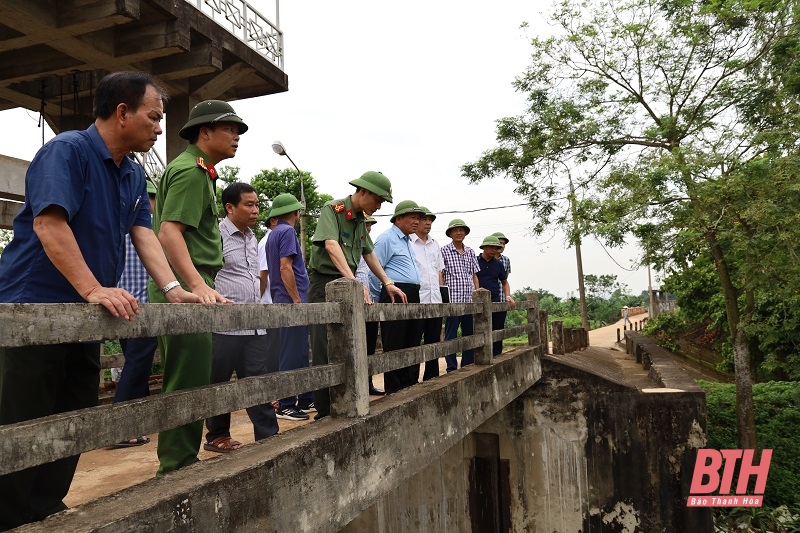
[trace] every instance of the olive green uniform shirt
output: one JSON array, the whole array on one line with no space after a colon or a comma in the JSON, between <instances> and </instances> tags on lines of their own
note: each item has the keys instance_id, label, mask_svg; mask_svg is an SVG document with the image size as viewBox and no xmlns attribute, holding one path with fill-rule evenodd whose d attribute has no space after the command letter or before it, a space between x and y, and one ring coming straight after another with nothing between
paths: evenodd
<instances>
[{"instance_id":1,"label":"olive green uniform shirt","mask_svg":"<svg viewBox=\"0 0 800 533\"><path fill-rule=\"evenodd\" d=\"M325 240L336 240L340 245L351 272L355 274L359 262L362 256L373 252L373 243L366 228L364 214L354 212L350 196L344 199L329 201L322 207L316 230L312 239L313 245L309 265L313 271L325 275L341 275L325 249Z\"/></svg>"},{"instance_id":2,"label":"olive green uniform shirt","mask_svg":"<svg viewBox=\"0 0 800 533\"><path fill-rule=\"evenodd\" d=\"M223 266L223 259L215 185L208 173L199 163L198 158L202 158L205 166L206 155L194 145L189 145L186 150L177 157L168 165L158 186L153 219L153 229L158 235L162 221L179 222L187 226L184 236L191 259L195 266L217 269Z\"/></svg>"}]
</instances>

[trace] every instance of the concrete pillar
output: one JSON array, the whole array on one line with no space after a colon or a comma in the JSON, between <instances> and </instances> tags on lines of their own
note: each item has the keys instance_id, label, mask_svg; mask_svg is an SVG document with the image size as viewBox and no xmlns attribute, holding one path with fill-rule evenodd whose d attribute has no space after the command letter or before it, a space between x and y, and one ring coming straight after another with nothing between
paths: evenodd
<instances>
[{"instance_id":1,"label":"concrete pillar","mask_svg":"<svg viewBox=\"0 0 800 533\"><path fill-rule=\"evenodd\" d=\"M475 364L484 365L491 365L493 361L492 346L492 333L491 292L485 289L478 289L473 292L472 299L473 303L480 304L482 311L478 314L474 314L474 335L483 338L483 345L475 349Z\"/></svg>"},{"instance_id":2,"label":"concrete pillar","mask_svg":"<svg viewBox=\"0 0 800 533\"><path fill-rule=\"evenodd\" d=\"M369 399L368 384L369 380L367 356L363 292L363 286L355 280L341 278L326 284L326 302L339 302L342 324L329 324L328 347L329 363L345 363L345 379L343 384L330 388L331 402L331 414L335 416L354 417L366 416L369 412Z\"/></svg>"},{"instance_id":3,"label":"concrete pillar","mask_svg":"<svg viewBox=\"0 0 800 533\"><path fill-rule=\"evenodd\" d=\"M179 136L180 129L187 123L191 108L199 101L187 95L178 95L171 97L165 108L166 122L164 134L166 137L166 147L165 164L167 164L184 151L188 143Z\"/></svg>"},{"instance_id":4,"label":"concrete pillar","mask_svg":"<svg viewBox=\"0 0 800 533\"><path fill-rule=\"evenodd\" d=\"M540 344L540 333L539 329L540 325L539 321L538 302L538 293L531 292L526 294L529 307L527 310L527 323L535 325L536 329L528 333L528 344L531 346L536 346Z\"/></svg>"},{"instance_id":5,"label":"concrete pillar","mask_svg":"<svg viewBox=\"0 0 800 533\"><path fill-rule=\"evenodd\" d=\"M552 354L565 354L564 337L563 321L553 321L552 324L551 339L552 337Z\"/></svg>"},{"instance_id":6,"label":"concrete pillar","mask_svg":"<svg viewBox=\"0 0 800 533\"><path fill-rule=\"evenodd\" d=\"M539 325L540 341L542 348L542 355L550 353L549 349L548 340L548 314L546 310L539 310Z\"/></svg>"}]
</instances>

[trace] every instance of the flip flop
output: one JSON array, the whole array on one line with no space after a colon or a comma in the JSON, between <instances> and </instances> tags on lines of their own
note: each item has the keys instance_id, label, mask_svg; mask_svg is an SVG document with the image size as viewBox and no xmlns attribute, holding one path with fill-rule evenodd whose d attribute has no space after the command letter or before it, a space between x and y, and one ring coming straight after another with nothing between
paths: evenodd
<instances>
[{"instance_id":1,"label":"flip flop","mask_svg":"<svg viewBox=\"0 0 800 533\"><path fill-rule=\"evenodd\" d=\"M133 447L139 446L150 443L150 439L145 436L141 436L131 439L114 444L112 447L116 448Z\"/></svg>"},{"instance_id":2,"label":"flip flop","mask_svg":"<svg viewBox=\"0 0 800 533\"><path fill-rule=\"evenodd\" d=\"M234 440L229 436L227 437L218 437L211 442L207 442L203 445L205 450L220 453L229 453L244 446L241 442Z\"/></svg>"}]
</instances>

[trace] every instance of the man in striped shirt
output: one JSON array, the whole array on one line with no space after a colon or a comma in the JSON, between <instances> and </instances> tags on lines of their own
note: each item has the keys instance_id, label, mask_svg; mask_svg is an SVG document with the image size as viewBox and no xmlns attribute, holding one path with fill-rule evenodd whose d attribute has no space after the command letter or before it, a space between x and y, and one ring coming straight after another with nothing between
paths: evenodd
<instances>
[{"instance_id":1,"label":"man in striped shirt","mask_svg":"<svg viewBox=\"0 0 800 533\"><path fill-rule=\"evenodd\" d=\"M257 221L259 211L257 194L254 188L246 183L233 183L222 192L222 202L228 216L219 223L224 262L215 279L216 290L222 295L237 304L251 304L260 302L260 289L258 247L257 240L251 228ZM211 384L229 381L235 369L238 379L265 374L267 370L267 359L268 351L266 329L217 332L212 334ZM204 449L221 453L226 453L241 447L242 443L231 438L230 431L230 413L225 413L206 419L207 434ZM270 402L246 408L254 427L255 440L260 440L278 433L278 425L274 408Z\"/></svg>"},{"instance_id":2,"label":"man in striped shirt","mask_svg":"<svg viewBox=\"0 0 800 533\"><path fill-rule=\"evenodd\" d=\"M478 288L477 274L480 270L475 252L464 244L464 239L471 229L460 219L454 219L449 224L445 234L453 240L448 244L442 247L442 255L444 262L444 280L449 289L450 303L472 303L472 292ZM445 322L445 340L455 339L458 335L458 328L461 327L462 336L468 336L473 334L473 318L471 314L459 316L449 316ZM474 363L474 350L464 350L462 354L461 367ZM456 354L450 354L445 357L447 365L447 372L452 372L458 368Z\"/></svg>"},{"instance_id":3,"label":"man in striped shirt","mask_svg":"<svg viewBox=\"0 0 800 533\"><path fill-rule=\"evenodd\" d=\"M125 362L123 369L112 369L112 379L116 373L119 377L115 379L117 386L113 401L115 403L144 397L149 395L149 383L155 351L157 347L157 337L146 337L142 338L119 339ZM117 286L126 290L141 303L148 303L147 287L149 276L136 251L128 234L126 240L125 268ZM150 439L145 436L138 436L118 443L114 446L121 447L138 446L149 443ZM147 180L146 184L151 214L155 203L156 187L151 180Z\"/></svg>"}]
</instances>

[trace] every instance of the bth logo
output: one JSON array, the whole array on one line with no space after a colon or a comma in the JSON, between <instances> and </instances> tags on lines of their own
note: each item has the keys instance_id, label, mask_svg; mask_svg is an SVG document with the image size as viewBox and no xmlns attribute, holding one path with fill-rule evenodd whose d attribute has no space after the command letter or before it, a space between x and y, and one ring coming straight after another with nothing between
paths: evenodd
<instances>
[{"instance_id":1,"label":"bth logo","mask_svg":"<svg viewBox=\"0 0 800 533\"><path fill-rule=\"evenodd\" d=\"M771 449L762 450L760 465L753 465L754 450L750 449L743 450L739 449L729 450L699 449L697 456L687 506L692 507L737 507L741 506L758 507L762 505L764 492L767 480L772 453ZM741 459L735 495L731 493L731 487L737 464ZM754 495L746 494L751 475L756 477ZM721 477L719 471L724 459L724 467ZM709 495L718 490L718 495Z\"/></svg>"}]
</instances>

